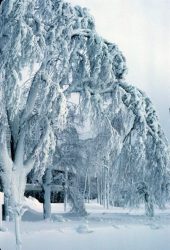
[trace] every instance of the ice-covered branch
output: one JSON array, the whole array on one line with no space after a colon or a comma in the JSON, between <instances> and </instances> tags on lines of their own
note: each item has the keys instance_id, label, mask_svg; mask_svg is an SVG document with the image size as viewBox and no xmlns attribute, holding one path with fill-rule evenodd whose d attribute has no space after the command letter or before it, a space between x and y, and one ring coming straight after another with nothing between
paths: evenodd
<instances>
[{"instance_id":1,"label":"ice-covered branch","mask_svg":"<svg viewBox=\"0 0 170 250\"><path fill-rule=\"evenodd\" d=\"M40 74L39 76L40 70L42 66L41 66L37 72L36 73L32 81L31 88L30 88L27 100L26 105L21 118L21 126L23 125L22 123L27 119L32 112L34 108L37 97L39 85L40 83Z\"/></svg>"},{"instance_id":2,"label":"ice-covered branch","mask_svg":"<svg viewBox=\"0 0 170 250\"><path fill-rule=\"evenodd\" d=\"M47 118L45 118L43 122L44 122L43 130L40 138L36 145L34 147L31 153L26 160L25 159L24 165L27 170L28 167L28 170L31 166L31 164L33 164L35 160L35 158L37 155L40 149L41 149L44 142L44 140L46 137L49 131L49 122Z\"/></svg>"},{"instance_id":3,"label":"ice-covered branch","mask_svg":"<svg viewBox=\"0 0 170 250\"><path fill-rule=\"evenodd\" d=\"M19 137L18 135L19 138L17 144L15 155L15 159L14 162L16 166L22 166L24 158L24 145L25 135L24 126L19 133Z\"/></svg>"},{"instance_id":4,"label":"ice-covered branch","mask_svg":"<svg viewBox=\"0 0 170 250\"><path fill-rule=\"evenodd\" d=\"M12 165L12 161L9 155L7 147L6 142L4 142L0 141L0 164L2 167L3 171L6 171L8 169L9 172L9 169L12 170L10 169Z\"/></svg>"},{"instance_id":5,"label":"ice-covered branch","mask_svg":"<svg viewBox=\"0 0 170 250\"><path fill-rule=\"evenodd\" d=\"M92 30L88 29L76 29L78 30L74 30L71 35L71 37L79 36L83 36L90 37L88 36L92 35Z\"/></svg>"}]
</instances>

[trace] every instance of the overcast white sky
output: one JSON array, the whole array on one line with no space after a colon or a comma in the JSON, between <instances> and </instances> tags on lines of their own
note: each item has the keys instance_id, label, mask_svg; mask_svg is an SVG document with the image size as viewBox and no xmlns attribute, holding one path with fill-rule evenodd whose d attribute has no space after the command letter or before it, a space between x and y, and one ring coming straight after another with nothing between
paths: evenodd
<instances>
[{"instance_id":1,"label":"overcast white sky","mask_svg":"<svg viewBox=\"0 0 170 250\"><path fill-rule=\"evenodd\" d=\"M127 60L128 71L127 80L131 84L135 85L145 91L152 100L155 106L161 121L161 124L170 142L170 116L168 112L168 107L170 107L170 0L67 0L75 4L77 4L89 8L96 21L96 29L102 36L117 44L125 56Z\"/></svg>"}]
</instances>

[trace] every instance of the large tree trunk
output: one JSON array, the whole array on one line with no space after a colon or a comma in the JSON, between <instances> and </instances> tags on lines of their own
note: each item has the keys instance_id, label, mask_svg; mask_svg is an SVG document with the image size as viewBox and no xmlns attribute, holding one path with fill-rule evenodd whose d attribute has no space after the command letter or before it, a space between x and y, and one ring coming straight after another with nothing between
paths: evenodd
<instances>
[{"instance_id":1,"label":"large tree trunk","mask_svg":"<svg viewBox=\"0 0 170 250\"><path fill-rule=\"evenodd\" d=\"M77 179L76 176L74 176L71 181L71 185L69 185L69 197L72 204L72 207L71 212L76 214L80 216L85 216L87 213L85 209L85 206L83 193L80 192L79 188L79 184Z\"/></svg>"},{"instance_id":2,"label":"large tree trunk","mask_svg":"<svg viewBox=\"0 0 170 250\"><path fill-rule=\"evenodd\" d=\"M144 196L145 204L145 212L146 216L151 217L155 216L154 215L154 209L153 202L149 194L147 193L146 192Z\"/></svg>"},{"instance_id":3,"label":"large tree trunk","mask_svg":"<svg viewBox=\"0 0 170 250\"><path fill-rule=\"evenodd\" d=\"M22 249L21 238L20 223L21 225L21 215L19 214L15 214L14 218L15 222L15 232L16 246L16 250L20 250Z\"/></svg>"},{"instance_id":4,"label":"large tree trunk","mask_svg":"<svg viewBox=\"0 0 170 250\"><path fill-rule=\"evenodd\" d=\"M8 171L4 177L3 178L4 189L5 197L5 203L6 217L7 219L9 215L13 218L15 225L15 231L16 249L19 250L21 249L21 233L20 226L21 218L23 214L23 203L24 195L26 184L26 179L27 173L26 169L23 165L19 165L13 164L11 162L12 166L7 166L6 168Z\"/></svg>"},{"instance_id":5,"label":"large tree trunk","mask_svg":"<svg viewBox=\"0 0 170 250\"><path fill-rule=\"evenodd\" d=\"M16 166L14 165L12 173L11 184L11 213L12 213L15 224L15 235L16 245L16 249L19 250L22 248L21 245L21 233L20 224L23 213L23 203L24 195L26 184L26 177L27 175L24 166Z\"/></svg>"},{"instance_id":6,"label":"large tree trunk","mask_svg":"<svg viewBox=\"0 0 170 250\"><path fill-rule=\"evenodd\" d=\"M79 187L78 179L75 175L71 180L71 184L69 186L69 197L72 204L72 207L71 212L76 214L80 216L84 216L88 214L87 213L85 207L84 198L83 193L80 192Z\"/></svg>"},{"instance_id":7,"label":"large tree trunk","mask_svg":"<svg viewBox=\"0 0 170 250\"><path fill-rule=\"evenodd\" d=\"M84 199L82 194L79 191L77 187L69 187L70 194L70 198L72 205L72 207L71 212L76 214L80 216L84 216L88 214L87 213L85 209Z\"/></svg>"}]
</instances>

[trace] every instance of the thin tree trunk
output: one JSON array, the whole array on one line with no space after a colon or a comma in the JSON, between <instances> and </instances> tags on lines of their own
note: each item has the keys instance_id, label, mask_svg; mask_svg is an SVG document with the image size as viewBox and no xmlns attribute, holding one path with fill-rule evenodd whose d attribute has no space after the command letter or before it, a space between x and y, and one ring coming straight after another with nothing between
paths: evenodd
<instances>
[{"instance_id":1,"label":"thin tree trunk","mask_svg":"<svg viewBox=\"0 0 170 250\"><path fill-rule=\"evenodd\" d=\"M91 195L91 179L89 175L88 177L88 203L90 203Z\"/></svg>"},{"instance_id":2,"label":"thin tree trunk","mask_svg":"<svg viewBox=\"0 0 170 250\"><path fill-rule=\"evenodd\" d=\"M43 210L44 219L50 219L51 217L51 183L52 175L51 170L52 169L48 168L45 173L44 180L43 189L44 193L44 197Z\"/></svg>"},{"instance_id":3,"label":"thin tree trunk","mask_svg":"<svg viewBox=\"0 0 170 250\"><path fill-rule=\"evenodd\" d=\"M102 177L100 175L100 205L102 205Z\"/></svg>"},{"instance_id":4,"label":"thin tree trunk","mask_svg":"<svg viewBox=\"0 0 170 250\"><path fill-rule=\"evenodd\" d=\"M109 175L109 168L107 168L107 191L106 189L107 195L107 209L109 209L110 197L110 188Z\"/></svg>"},{"instance_id":5,"label":"thin tree trunk","mask_svg":"<svg viewBox=\"0 0 170 250\"><path fill-rule=\"evenodd\" d=\"M4 217L7 222L8 222L10 218L9 207L9 202L10 198L9 195L4 192Z\"/></svg>"},{"instance_id":6,"label":"thin tree trunk","mask_svg":"<svg viewBox=\"0 0 170 250\"><path fill-rule=\"evenodd\" d=\"M68 197L68 170L66 166L65 169L65 179L64 194L64 210L66 213L67 209Z\"/></svg>"},{"instance_id":7,"label":"thin tree trunk","mask_svg":"<svg viewBox=\"0 0 170 250\"><path fill-rule=\"evenodd\" d=\"M97 183L97 203L100 203L100 186L99 177L97 175L97 181L96 179Z\"/></svg>"},{"instance_id":8,"label":"thin tree trunk","mask_svg":"<svg viewBox=\"0 0 170 250\"><path fill-rule=\"evenodd\" d=\"M104 205L104 169L102 165L102 169L101 182L101 205L105 206Z\"/></svg>"},{"instance_id":9,"label":"thin tree trunk","mask_svg":"<svg viewBox=\"0 0 170 250\"><path fill-rule=\"evenodd\" d=\"M85 202L85 198L87 187L88 173L88 168L86 169L85 182L83 194L83 198Z\"/></svg>"},{"instance_id":10,"label":"thin tree trunk","mask_svg":"<svg viewBox=\"0 0 170 250\"><path fill-rule=\"evenodd\" d=\"M104 167L104 206L106 209L107 201L107 175L106 170L107 172L106 167Z\"/></svg>"}]
</instances>

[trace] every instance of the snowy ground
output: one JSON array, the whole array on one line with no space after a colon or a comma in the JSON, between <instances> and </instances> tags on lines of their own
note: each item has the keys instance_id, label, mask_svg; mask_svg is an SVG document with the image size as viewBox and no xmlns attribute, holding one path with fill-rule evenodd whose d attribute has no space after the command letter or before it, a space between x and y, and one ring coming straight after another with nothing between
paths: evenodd
<instances>
[{"instance_id":1,"label":"snowy ground","mask_svg":"<svg viewBox=\"0 0 170 250\"><path fill-rule=\"evenodd\" d=\"M130 211L127 209L114 208L109 210L103 209L100 205L93 203L87 205L88 216L85 218L72 217L63 213L63 204L53 204L52 209L53 214L52 221L42 221L42 205L34 199L30 198L25 202L32 208L24 214L22 225L23 250L103 250L170 250L170 207L165 210L157 210L156 215L154 219L148 219L142 214L144 213L143 209ZM9 223L3 223L4 228L5 227L9 229L5 232L0 232L0 250L14 250L15 248L13 232L13 222Z\"/></svg>"}]
</instances>

